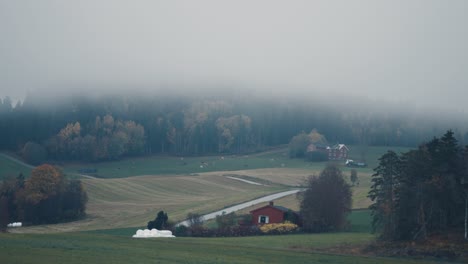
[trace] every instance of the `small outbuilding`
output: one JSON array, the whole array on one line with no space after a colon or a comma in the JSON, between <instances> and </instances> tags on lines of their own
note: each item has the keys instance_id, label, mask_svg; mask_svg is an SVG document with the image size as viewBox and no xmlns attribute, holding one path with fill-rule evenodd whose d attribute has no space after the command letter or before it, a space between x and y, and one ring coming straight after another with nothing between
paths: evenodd
<instances>
[{"instance_id":1,"label":"small outbuilding","mask_svg":"<svg viewBox=\"0 0 468 264\"><path fill-rule=\"evenodd\" d=\"M297 214L291 210L287 208L280 206L275 206L273 201L270 201L268 205L259 208L249 212L252 216L252 225L258 225L274 223L282 223L286 220L291 220L287 218L297 219ZM288 214L292 214L289 216L288 218Z\"/></svg>"}]
</instances>

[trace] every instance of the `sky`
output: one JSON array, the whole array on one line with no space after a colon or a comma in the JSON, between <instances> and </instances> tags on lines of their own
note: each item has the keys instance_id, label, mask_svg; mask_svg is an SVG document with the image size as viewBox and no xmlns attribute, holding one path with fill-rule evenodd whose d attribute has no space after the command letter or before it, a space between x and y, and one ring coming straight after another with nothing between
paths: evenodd
<instances>
[{"instance_id":1,"label":"sky","mask_svg":"<svg viewBox=\"0 0 468 264\"><path fill-rule=\"evenodd\" d=\"M319 94L364 97L369 99L411 103L437 107L451 107L468 110L465 100L468 92L468 0L309 0L305 1L247 0L226 1L222 0L167 0L82 0L78 1L48 0L0 0L0 95L21 98L30 92L65 93L87 89L101 91L126 90L134 94L161 89L178 89L201 92L205 89L224 89L253 90L259 93L311 97Z\"/></svg>"}]
</instances>

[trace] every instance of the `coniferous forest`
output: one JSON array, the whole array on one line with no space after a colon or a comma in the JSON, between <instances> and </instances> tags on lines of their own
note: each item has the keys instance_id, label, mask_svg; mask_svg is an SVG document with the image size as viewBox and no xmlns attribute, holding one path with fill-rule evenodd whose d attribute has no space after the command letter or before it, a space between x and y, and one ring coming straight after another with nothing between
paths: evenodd
<instances>
[{"instance_id":1,"label":"coniferous forest","mask_svg":"<svg viewBox=\"0 0 468 264\"><path fill-rule=\"evenodd\" d=\"M420 145L417 149L401 154L389 151L380 158L380 162L372 178L372 184L369 196L374 203L369 207L372 211L374 230L379 232L382 238L388 240L424 240L431 235L456 231L461 234L466 222L466 207L468 202L467 173L468 148L460 145L455 138L453 131L448 131L441 138L435 137L429 141Z\"/></svg>"},{"instance_id":2,"label":"coniferous forest","mask_svg":"<svg viewBox=\"0 0 468 264\"><path fill-rule=\"evenodd\" d=\"M258 151L289 143L292 137L303 131L308 133L315 128L331 142L361 145L381 145L416 146L423 141L452 127L456 138L462 143L468 140L467 130L456 114L435 113L399 106L380 107L378 111L371 111L373 102L363 100L353 101L342 98L331 100L294 101L271 97L240 97L224 95L212 96L169 95L137 96L115 94L111 96L93 96L73 95L49 98L39 95L30 95L22 101L14 102L8 97L2 98L0 106L0 149L19 152L30 163L39 164L45 160L73 160L92 161L113 160L128 156L156 154L183 155L202 155L220 153L241 153Z\"/></svg>"}]
</instances>

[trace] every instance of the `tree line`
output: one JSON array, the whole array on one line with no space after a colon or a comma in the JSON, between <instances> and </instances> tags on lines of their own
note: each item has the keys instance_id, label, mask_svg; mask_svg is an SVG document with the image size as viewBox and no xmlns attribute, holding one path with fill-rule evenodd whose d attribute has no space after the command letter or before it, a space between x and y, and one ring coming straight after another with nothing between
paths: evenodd
<instances>
[{"instance_id":1,"label":"tree line","mask_svg":"<svg viewBox=\"0 0 468 264\"><path fill-rule=\"evenodd\" d=\"M428 142L422 144L415 150L400 154L390 151L385 154L379 159L380 163L372 177L372 184L369 196L374 203L369 207L372 211L374 230L380 233L383 239L392 240L422 240L433 234L440 232L456 231L463 230L466 210L467 193L462 184L467 182L468 176L468 147L462 147L456 139L452 131L448 131L441 138L434 138Z\"/></svg>"},{"instance_id":2,"label":"tree line","mask_svg":"<svg viewBox=\"0 0 468 264\"><path fill-rule=\"evenodd\" d=\"M452 127L456 120L449 118L442 118L437 122L433 122L433 117L407 112L391 114L374 111L353 111L342 106L338 107L332 102L294 102L286 103L281 100L257 98L234 98L219 96L206 97L182 96L107 96L98 97L72 96L58 98L54 101L35 95L18 102L13 106L11 100L7 97L0 100L0 149L13 151L24 150L29 155L28 151L41 154L45 152L53 158L99 160L114 159L130 155L153 154L164 153L176 155L198 155L220 153L237 153L254 151L289 143L292 137L303 131L310 131L315 128L326 136L330 143L343 142L347 144L416 146L421 138L429 138L444 127ZM468 139L468 134L461 128L455 133L459 140Z\"/></svg>"},{"instance_id":3,"label":"tree line","mask_svg":"<svg viewBox=\"0 0 468 264\"><path fill-rule=\"evenodd\" d=\"M12 177L4 179L0 186L0 227L5 228L8 223L15 222L23 222L27 224L48 224L75 220L84 217L87 200L87 195L80 180L68 180L60 170L50 165L45 164L35 168L31 173L31 176L27 179L21 174L16 177Z\"/></svg>"},{"instance_id":4,"label":"tree line","mask_svg":"<svg viewBox=\"0 0 468 264\"><path fill-rule=\"evenodd\" d=\"M44 142L49 157L56 159L85 160L93 161L118 159L124 155L139 155L144 153L145 139L145 132L143 127L133 121L129 121L115 120L110 114L103 117L97 116L94 123L88 124L87 128L83 128L79 122L69 123L56 134ZM22 154L26 154L25 150Z\"/></svg>"}]
</instances>

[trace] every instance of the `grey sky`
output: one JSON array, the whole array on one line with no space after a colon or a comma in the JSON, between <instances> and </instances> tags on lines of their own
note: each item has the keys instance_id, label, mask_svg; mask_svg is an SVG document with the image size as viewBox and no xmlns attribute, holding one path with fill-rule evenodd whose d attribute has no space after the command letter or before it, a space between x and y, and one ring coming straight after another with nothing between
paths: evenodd
<instances>
[{"instance_id":1,"label":"grey sky","mask_svg":"<svg viewBox=\"0 0 468 264\"><path fill-rule=\"evenodd\" d=\"M457 106L468 109L464 104L468 91L468 1L464 0L341 0L274 1L238 0L234 1L212 0L162 1L82 0L76 1L52 0L0 0L0 95L21 96L30 91L52 87L64 90L80 87L131 87L133 92L168 85L178 85L189 88L207 86L254 88L275 93L306 94L312 96L316 93L360 95L374 99L413 101L427 104Z\"/></svg>"}]
</instances>

